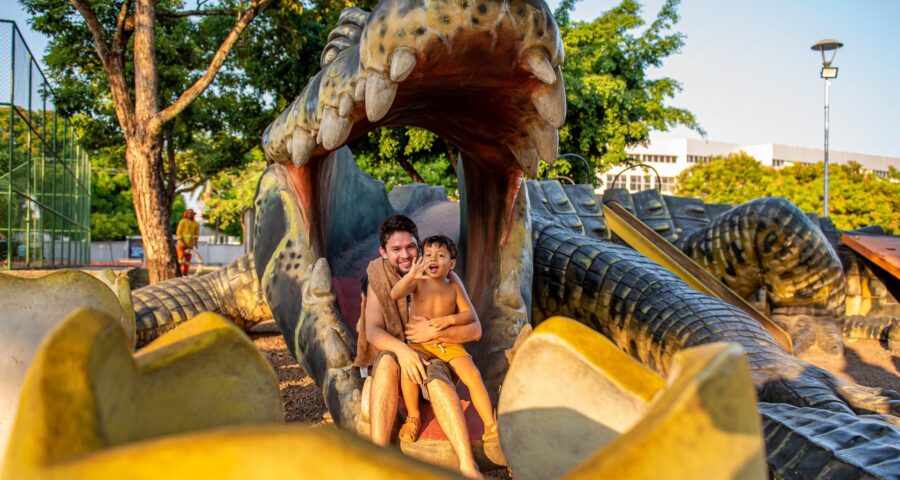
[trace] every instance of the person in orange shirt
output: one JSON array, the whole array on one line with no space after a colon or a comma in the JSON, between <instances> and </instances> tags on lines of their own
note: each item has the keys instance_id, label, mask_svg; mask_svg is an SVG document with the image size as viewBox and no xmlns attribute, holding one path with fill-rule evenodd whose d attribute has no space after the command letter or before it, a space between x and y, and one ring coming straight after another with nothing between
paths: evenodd
<instances>
[{"instance_id":1,"label":"person in orange shirt","mask_svg":"<svg viewBox=\"0 0 900 480\"><path fill-rule=\"evenodd\" d=\"M176 248L178 258L178 262L181 267L183 277L187 276L189 271L191 256L191 252L196 243L199 233L199 223L194 220L195 212L191 209L187 209L184 214L184 218L179 223L176 230L177 243Z\"/></svg>"}]
</instances>

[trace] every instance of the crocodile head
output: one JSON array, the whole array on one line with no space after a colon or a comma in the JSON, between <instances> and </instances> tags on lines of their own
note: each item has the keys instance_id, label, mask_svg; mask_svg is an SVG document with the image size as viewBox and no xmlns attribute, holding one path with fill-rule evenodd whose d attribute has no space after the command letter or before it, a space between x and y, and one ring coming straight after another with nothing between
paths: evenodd
<instances>
[{"instance_id":1,"label":"crocodile head","mask_svg":"<svg viewBox=\"0 0 900 480\"><path fill-rule=\"evenodd\" d=\"M297 299L273 289L270 277L292 278L306 311L309 300L315 296L309 285L326 285L331 273L313 265L317 259L329 258L328 219L335 217L326 200L335 184L328 171L333 152L374 128L389 126L412 126L426 128L457 146L461 154L461 251L463 279L481 320L484 334L472 352L488 383L489 391L497 392L508 365L504 354L528 320L531 298L531 244L523 175L535 176L539 159L555 160L558 148L558 130L565 118L566 105L562 73L563 49L559 30L548 7L541 0L471 0L437 1L384 0L370 13L353 7L344 11L323 52L320 70L297 98L266 130L262 142L272 169L281 169L279 194L297 205L296 225L279 229L298 232L302 238L260 241L271 251L279 241L283 256L292 247L308 273L290 276L291 262L273 263L271 252L257 250L257 268L273 312L296 357L316 377L313 357L297 350L318 350L330 340L320 338L307 342L303 333L290 334L304 321L294 308L281 309L280 304L297 304ZM257 198L258 211L264 191L271 188L264 175ZM330 344L352 343L346 333ZM272 234L257 222L258 237ZM316 291L328 292L328 285Z\"/></svg>"}]
</instances>

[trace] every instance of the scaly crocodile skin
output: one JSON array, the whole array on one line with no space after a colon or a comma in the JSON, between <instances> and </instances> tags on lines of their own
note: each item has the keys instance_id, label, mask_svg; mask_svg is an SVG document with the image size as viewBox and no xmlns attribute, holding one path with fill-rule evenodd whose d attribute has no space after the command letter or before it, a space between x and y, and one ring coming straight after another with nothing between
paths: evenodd
<instances>
[{"instance_id":1,"label":"scaly crocodile skin","mask_svg":"<svg viewBox=\"0 0 900 480\"><path fill-rule=\"evenodd\" d=\"M137 347L143 346L178 325L205 311L214 312L227 317L246 330L258 323L272 318L271 312L261 294L252 255L243 255L215 272L196 278L184 277L138 289L133 292L133 298L137 328Z\"/></svg>"}]
</instances>

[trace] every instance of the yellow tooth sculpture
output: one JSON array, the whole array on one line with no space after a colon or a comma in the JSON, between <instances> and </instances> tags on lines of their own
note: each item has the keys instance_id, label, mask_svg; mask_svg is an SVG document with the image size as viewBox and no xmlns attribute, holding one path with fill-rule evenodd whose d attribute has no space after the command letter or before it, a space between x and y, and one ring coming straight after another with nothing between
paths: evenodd
<instances>
[{"instance_id":1,"label":"yellow tooth sculpture","mask_svg":"<svg viewBox=\"0 0 900 480\"><path fill-rule=\"evenodd\" d=\"M345 431L283 426L280 394L273 370L252 343L233 323L209 312L195 317L133 355L118 322L106 313L82 308L58 325L42 342L28 371L0 479L197 478L333 478L337 475L359 478L453 478L452 474L403 457L398 452L379 448Z\"/></svg>"},{"instance_id":2,"label":"yellow tooth sculpture","mask_svg":"<svg viewBox=\"0 0 900 480\"><path fill-rule=\"evenodd\" d=\"M539 325L517 351L502 388L498 407L501 444L514 476L519 480L546 478L688 479L703 478L765 479L766 475L765 451L753 384L743 351L736 344L716 343L685 350L675 355L672 371L667 381L629 357L603 336L573 320L555 316Z\"/></svg>"},{"instance_id":3,"label":"yellow tooth sculpture","mask_svg":"<svg viewBox=\"0 0 900 480\"><path fill-rule=\"evenodd\" d=\"M130 288L127 278L117 277L108 269L98 279L86 273L74 270L64 270L33 278L24 278L0 273L0 355L0 454L4 451L25 375L38 346L47 333L78 307L87 307L99 310L118 320L125 335L126 346L133 350L135 338L135 319L131 299Z\"/></svg>"}]
</instances>

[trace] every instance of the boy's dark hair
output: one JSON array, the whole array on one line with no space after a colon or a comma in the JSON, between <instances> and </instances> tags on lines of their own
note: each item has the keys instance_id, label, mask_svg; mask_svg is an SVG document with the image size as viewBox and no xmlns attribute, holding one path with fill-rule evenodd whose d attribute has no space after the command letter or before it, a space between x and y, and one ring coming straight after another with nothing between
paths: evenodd
<instances>
[{"instance_id":1,"label":"boy's dark hair","mask_svg":"<svg viewBox=\"0 0 900 480\"><path fill-rule=\"evenodd\" d=\"M393 215L382 222L379 227L380 246L384 249L388 240L395 232L407 232L413 235L413 236L420 245L418 231L414 222L406 216L402 215Z\"/></svg>"},{"instance_id":2,"label":"boy's dark hair","mask_svg":"<svg viewBox=\"0 0 900 480\"><path fill-rule=\"evenodd\" d=\"M453 240L447 236L443 235L435 235L427 238L423 241L422 246L423 249L431 245L435 245L439 247L443 247L447 249L450 255L451 260L455 260L457 257L457 249Z\"/></svg>"}]
</instances>

